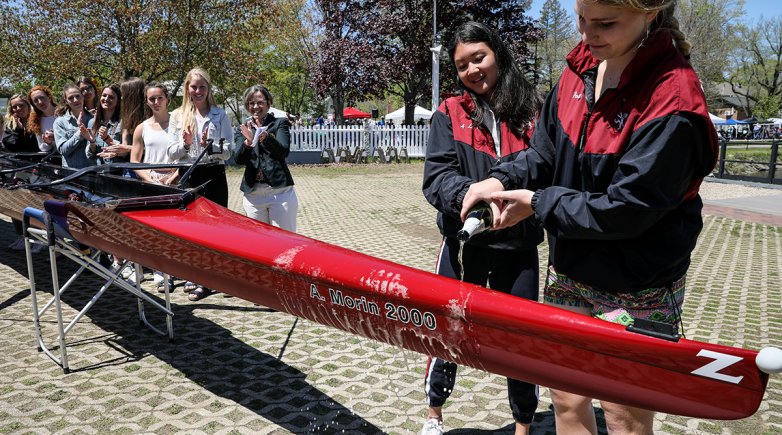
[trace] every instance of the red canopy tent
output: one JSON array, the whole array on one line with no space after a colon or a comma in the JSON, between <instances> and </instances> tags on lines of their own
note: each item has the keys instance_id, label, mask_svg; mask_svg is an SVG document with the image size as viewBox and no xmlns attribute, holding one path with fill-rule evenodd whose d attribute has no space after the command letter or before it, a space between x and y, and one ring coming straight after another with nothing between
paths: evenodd
<instances>
[{"instance_id":1,"label":"red canopy tent","mask_svg":"<svg viewBox=\"0 0 782 435\"><path fill-rule=\"evenodd\" d=\"M359 110L352 107L346 107L343 111L343 117L346 119L357 119L372 118L370 113L363 112Z\"/></svg>"}]
</instances>

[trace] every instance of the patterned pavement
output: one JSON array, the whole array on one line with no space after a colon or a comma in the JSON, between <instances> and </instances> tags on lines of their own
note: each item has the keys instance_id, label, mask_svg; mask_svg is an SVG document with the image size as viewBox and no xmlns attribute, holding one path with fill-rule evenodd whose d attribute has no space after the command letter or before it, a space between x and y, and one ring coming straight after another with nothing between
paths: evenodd
<instances>
[{"instance_id":1,"label":"patterned pavement","mask_svg":"<svg viewBox=\"0 0 782 435\"><path fill-rule=\"evenodd\" d=\"M68 375L36 349L32 328L29 282L23 254L2 248L0 256L0 433L219 433L283 434L288 433L408 434L418 432L426 409L422 390L425 356L368 340L219 294L191 304L179 286L172 295L175 337L173 343L139 326L134 298L119 289L110 288L86 316L80 319L67 338L71 371ZM432 270L439 239L435 226L435 212L420 195L421 163L405 164L292 168L300 201L298 224L300 233L344 247L425 270ZM754 349L782 343L782 227L754 222L750 212L738 220L716 213L705 216L705 227L693 257L684 312L686 337ZM462 367L454 393L444 409L448 434L513 433L503 378ZM736 421L713 421L658 414L655 424L657 434L719 433L724 434L782 434L782 376L771 377L766 398L755 416ZM65 316L70 318L87 303L102 282L85 274L63 298ZM541 400L532 432L538 434L555 433L547 390L541 387ZM50 282L48 263L44 255L35 255L36 277L41 298ZM238 170L230 174L231 208L241 210ZM13 229L8 219L0 219L0 247L12 241ZM45 339L54 346L54 318L47 314L42 320ZM65 260L60 261L60 277L69 276L76 267ZM149 312L152 322L162 323L162 317ZM143 287L156 294L147 280Z\"/></svg>"}]
</instances>

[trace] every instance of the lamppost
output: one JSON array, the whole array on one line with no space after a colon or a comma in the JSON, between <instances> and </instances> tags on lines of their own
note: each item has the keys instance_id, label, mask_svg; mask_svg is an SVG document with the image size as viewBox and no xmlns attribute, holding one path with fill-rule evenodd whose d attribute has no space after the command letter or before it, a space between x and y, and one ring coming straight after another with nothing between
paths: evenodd
<instances>
[{"instance_id":1,"label":"lamppost","mask_svg":"<svg viewBox=\"0 0 782 435\"><path fill-rule=\"evenodd\" d=\"M437 1L433 0L433 39L432 48L429 49L432 53L432 112L436 111L439 105L439 66L440 54L442 49L442 45L438 43L437 29L436 25Z\"/></svg>"}]
</instances>

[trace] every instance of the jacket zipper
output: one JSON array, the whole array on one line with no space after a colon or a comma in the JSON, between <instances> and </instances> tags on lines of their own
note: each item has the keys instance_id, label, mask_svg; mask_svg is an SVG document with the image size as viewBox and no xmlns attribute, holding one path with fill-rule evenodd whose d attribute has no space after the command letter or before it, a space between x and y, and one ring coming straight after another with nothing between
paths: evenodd
<instances>
[{"instance_id":1,"label":"jacket zipper","mask_svg":"<svg viewBox=\"0 0 782 435\"><path fill-rule=\"evenodd\" d=\"M616 88L606 89L605 91L599 100L595 101L589 109L588 113L584 115L584 118L578 144L579 153L581 153L585 147L586 135L589 122L598 104L600 104L600 101L606 98L608 93L614 92Z\"/></svg>"}]
</instances>

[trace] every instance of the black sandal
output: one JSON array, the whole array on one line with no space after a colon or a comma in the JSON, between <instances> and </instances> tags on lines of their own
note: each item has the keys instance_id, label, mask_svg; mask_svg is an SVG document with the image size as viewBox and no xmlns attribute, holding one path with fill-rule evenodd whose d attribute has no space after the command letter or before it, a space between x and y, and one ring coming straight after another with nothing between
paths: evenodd
<instances>
[{"instance_id":1,"label":"black sandal","mask_svg":"<svg viewBox=\"0 0 782 435\"><path fill-rule=\"evenodd\" d=\"M198 301L212 294L211 290L205 287L199 285L193 290L189 293L188 298L191 301Z\"/></svg>"},{"instance_id":2,"label":"black sandal","mask_svg":"<svg viewBox=\"0 0 782 435\"><path fill-rule=\"evenodd\" d=\"M189 293L195 290L200 287L200 286L191 281L187 281L184 286L182 290L186 293Z\"/></svg>"}]
</instances>

